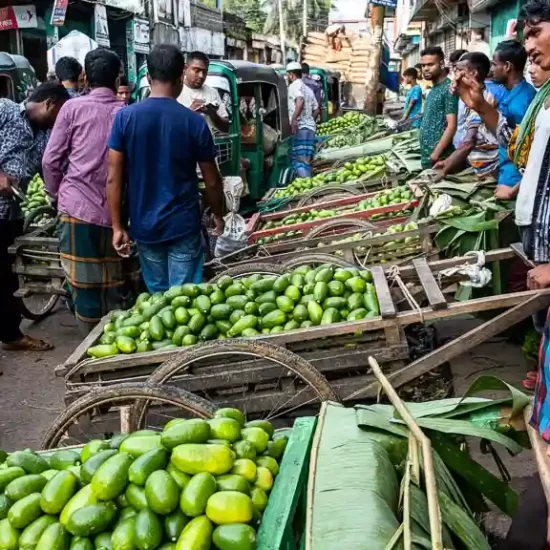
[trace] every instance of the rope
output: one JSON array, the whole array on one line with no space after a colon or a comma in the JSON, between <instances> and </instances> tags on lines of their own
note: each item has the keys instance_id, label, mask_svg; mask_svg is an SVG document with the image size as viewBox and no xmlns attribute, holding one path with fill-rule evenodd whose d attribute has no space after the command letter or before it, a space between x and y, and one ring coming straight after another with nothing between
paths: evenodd
<instances>
[{"instance_id":1,"label":"rope","mask_svg":"<svg viewBox=\"0 0 550 550\"><path fill-rule=\"evenodd\" d=\"M422 324L424 321L424 317L423 312L418 303L407 287L403 281L400 276L400 271L398 265L394 264L389 268L388 273L388 281L396 282L410 306L414 310L419 314Z\"/></svg>"},{"instance_id":2,"label":"rope","mask_svg":"<svg viewBox=\"0 0 550 550\"><path fill-rule=\"evenodd\" d=\"M280 209L290 203L295 197L283 197L278 199L276 198L272 199L267 203L259 208L258 211L260 213L267 213L274 212Z\"/></svg>"},{"instance_id":3,"label":"rope","mask_svg":"<svg viewBox=\"0 0 550 550\"><path fill-rule=\"evenodd\" d=\"M470 251L463 256L466 257L476 257L476 263L474 264L464 263L463 265L443 270L438 273L438 283L441 284L441 279L444 277L450 277L454 275L461 275L469 278L467 281L459 281L459 284L466 287L481 288L485 287L492 280L492 274L490 270L485 267L485 255L483 251Z\"/></svg>"}]
</instances>

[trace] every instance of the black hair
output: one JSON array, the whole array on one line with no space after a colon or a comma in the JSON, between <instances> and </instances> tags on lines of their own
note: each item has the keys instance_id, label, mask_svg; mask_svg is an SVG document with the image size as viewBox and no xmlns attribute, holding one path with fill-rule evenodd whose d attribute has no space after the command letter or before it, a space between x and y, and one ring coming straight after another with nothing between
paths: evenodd
<instances>
[{"instance_id":1,"label":"black hair","mask_svg":"<svg viewBox=\"0 0 550 550\"><path fill-rule=\"evenodd\" d=\"M542 22L546 22L550 21L550 3L546 0L531 0L521 7L519 19L530 24L536 24Z\"/></svg>"},{"instance_id":2,"label":"black hair","mask_svg":"<svg viewBox=\"0 0 550 550\"><path fill-rule=\"evenodd\" d=\"M308 63L301 63L302 73L307 75L308 74L310 73L310 67Z\"/></svg>"},{"instance_id":3,"label":"black hair","mask_svg":"<svg viewBox=\"0 0 550 550\"><path fill-rule=\"evenodd\" d=\"M123 75L119 79L119 86L122 86L129 87L130 85L127 77Z\"/></svg>"},{"instance_id":4,"label":"black hair","mask_svg":"<svg viewBox=\"0 0 550 550\"><path fill-rule=\"evenodd\" d=\"M523 73L527 60L527 54L525 49L519 41L513 40L505 40L498 44L495 50L495 54L497 54L500 61L504 62L508 62L513 66L516 71Z\"/></svg>"},{"instance_id":5,"label":"black hair","mask_svg":"<svg viewBox=\"0 0 550 550\"><path fill-rule=\"evenodd\" d=\"M449 56L449 62L453 64L459 61L462 56L466 53L468 53L467 50L463 49L457 49L452 52Z\"/></svg>"},{"instance_id":6,"label":"black hair","mask_svg":"<svg viewBox=\"0 0 550 550\"><path fill-rule=\"evenodd\" d=\"M147 63L150 79L166 83L175 84L180 80L183 74L184 66L184 58L182 53L177 46L170 44L159 44L153 48L148 57Z\"/></svg>"},{"instance_id":7,"label":"black hair","mask_svg":"<svg viewBox=\"0 0 550 550\"><path fill-rule=\"evenodd\" d=\"M82 72L82 66L78 60L74 57L64 56L59 59L55 65L55 73L57 77L60 82L69 81L74 83L78 82L80 76Z\"/></svg>"},{"instance_id":8,"label":"black hair","mask_svg":"<svg viewBox=\"0 0 550 550\"><path fill-rule=\"evenodd\" d=\"M302 70L290 70L292 71L288 71L288 73L294 74L297 78L302 78Z\"/></svg>"},{"instance_id":9,"label":"black hair","mask_svg":"<svg viewBox=\"0 0 550 550\"><path fill-rule=\"evenodd\" d=\"M489 58L484 54L480 52L468 52L460 58L461 63L463 61L467 62L468 66L472 69L476 70L480 79L480 80L484 81L487 77L490 71L491 66Z\"/></svg>"},{"instance_id":10,"label":"black hair","mask_svg":"<svg viewBox=\"0 0 550 550\"><path fill-rule=\"evenodd\" d=\"M187 60L186 58L187 63L189 63L194 60L202 61L205 65L209 65L210 61L209 57L204 53L200 51L194 51L187 54Z\"/></svg>"},{"instance_id":11,"label":"black hair","mask_svg":"<svg viewBox=\"0 0 550 550\"><path fill-rule=\"evenodd\" d=\"M104 87L115 90L116 82L120 74L121 60L115 52L105 48L97 48L87 53L84 61L86 77L89 85L92 88Z\"/></svg>"},{"instance_id":12,"label":"black hair","mask_svg":"<svg viewBox=\"0 0 550 550\"><path fill-rule=\"evenodd\" d=\"M421 51L420 54L421 57L426 56L437 56L442 62L444 59L444 54L442 48L438 46L430 46Z\"/></svg>"},{"instance_id":13,"label":"black hair","mask_svg":"<svg viewBox=\"0 0 550 550\"><path fill-rule=\"evenodd\" d=\"M416 65L415 63L415 68L418 70L420 70L422 67L421 63L417 63Z\"/></svg>"},{"instance_id":14,"label":"black hair","mask_svg":"<svg viewBox=\"0 0 550 550\"><path fill-rule=\"evenodd\" d=\"M32 93L28 101L34 103L40 103L49 100L55 103L63 102L69 99L69 94L62 84L55 82L45 82L36 88Z\"/></svg>"},{"instance_id":15,"label":"black hair","mask_svg":"<svg viewBox=\"0 0 550 550\"><path fill-rule=\"evenodd\" d=\"M418 78L418 73L417 69L413 67L409 67L403 71L403 76L408 76L413 78L416 79Z\"/></svg>"}]
</instances>

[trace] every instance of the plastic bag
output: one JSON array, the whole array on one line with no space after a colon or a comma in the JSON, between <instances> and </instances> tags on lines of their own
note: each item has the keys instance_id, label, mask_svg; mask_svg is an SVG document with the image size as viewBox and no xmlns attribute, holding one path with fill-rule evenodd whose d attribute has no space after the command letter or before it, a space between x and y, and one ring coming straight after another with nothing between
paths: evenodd
<instances>
[{"instance_id":1,"label":"plastic bag","mask_svg":"<svg viewBox=\"0 0 550 550\"><path fill-rule=\"evenodd\" d=\"M247 246L248 242L248 236L245 231L246 229L246 221L238 212L240 204L240 199L243 193L244 188L244 184L241 177L233 176L224 177L224 192L228 213L224 218L225 225L223 233L217 240L214 252L214 257L221 257Z\"/></svg>"}]
</instances>

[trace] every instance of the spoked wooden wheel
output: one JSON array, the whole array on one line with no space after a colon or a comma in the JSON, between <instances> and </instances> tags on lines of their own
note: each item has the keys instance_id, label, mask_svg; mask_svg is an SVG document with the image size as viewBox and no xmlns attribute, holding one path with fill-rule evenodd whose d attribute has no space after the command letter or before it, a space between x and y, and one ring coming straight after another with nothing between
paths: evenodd
<instances>
[{"instance_id":1,"label":"spoked wooden wheel","mask_svg":"<svg viewBox=\"0 0 550 550\"><path fill-rule=\"evenodd\" d=\"M320 237L327 236L335 236L341 233L346 233L354 230L355 229L358 231L363 230L366 232L370 230L376 231L376 226L372 223L366 220L349 218L351 219L329 220L322 224L311 229L305 239L309 240Z\"/></svg>"},{"instance_id":2,"label":"spoked wooden wheel","mask_svg":"<svg viewBox=\"0 0 550 550\"><path fill-rule=\"evenodd\" d=\"M326 264L338 267L347 268L355 268L359 266L335 255L323 253L313 253L305 253L302 255L286 261L283 265L287 270L289 270L302 265L313 265L317 266Z\"/></svg>"},{"instance_id":3,"label":"spoked wooden wheel","mask_svg":"<svg viewBox=\"0 0 550 550\"><path fill-rule=\"evenodd\" d=\"M104 388L100 388L92 391L71 403L54 421L44 436L42 443L43 450L81 444L94 439L109 439L115 434L128 432L140 429L153 429L160 430L172 418L211 417L215 411L214 404L171 385L163 387L144 384L122 384ZM147 399L148 407L146 413L142 413L138 419L134 411L135 404Z\"/></svg>"},{"instance_id":4,"label":"spoked wooden wheel","mask_svg":"<svg viewBox=\"0 0 550 550\"><path fill-rule=\"evenodd\" d=\"M254 274L269 275L282 275L286 273L285 268L278 264L272 263L255 263L252 260L250 263L242 264L229 268L219 273L208 282L215 283L223 277L228 276L234 279L239 279L247 277Z\"/></svg>"},{"instance_id":5,"label":"spoked wooden wheel","mask_svg":"<svg viewBox=\"0 0 550 550\"><path fill-rule=\"evenodd\" d=\"M332 200L360 195L361 191L352 188L347 189L340 186L324 186L313 190L304 195L298 202L297 207L322 203L324 198Z\"/></svg>"},{"instance_id":6,"label":"spoked wooden wheel","mask_svg":"<svg viewBox=\"0 0 550 550\"><path fill-rule=\"evenodd\" d=\"M43 319L51 313L55 307L60 297L59 294L46 295L38 294L34 294L30 296L20 299L20 306L21 315L25 318L32 321L39 321Z\"/></svg>"},{"instance_id":7,"label":"spoked wooden wheel","mask_svg":"<svg viewBox=\"0 0 550 550\"><path fill-rule=\"evenodd\" d=\"M305 407L316 411L321 402L327 400L338 401L338 397L324 376L307 361L283 347L263 341L246 339L232 339L194 346L175 355L156 369L148 380L148 384L176 386L198 395L211 402L214 407L233 407L242 410L248 418L277 419L289 419L296 415L296 411ZM140 425L148 414L150 403L141 403L134 408L137 420Z\"/></svg>"}]
</instances>

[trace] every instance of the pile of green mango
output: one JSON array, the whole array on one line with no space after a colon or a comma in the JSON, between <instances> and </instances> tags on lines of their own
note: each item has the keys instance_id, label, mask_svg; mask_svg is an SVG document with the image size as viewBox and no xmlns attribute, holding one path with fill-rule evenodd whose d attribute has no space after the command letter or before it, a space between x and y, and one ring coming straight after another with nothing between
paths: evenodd
<instances>
[{"instance_id":1,"label":"pile of green mango","mask_svg":"<svg viewBox=\"0 0 550 550\"><path fill-rule=\"evenodd\" d=\"M410 222L406 224L396 224L388 227L387 231L381 232L359 232L347 237L333 240L329 242L322 242L318 243L317 247L360 241L372 237L384 235L395 235L395 239L376 246L371 244L357 246L353 249L357 255L370 264L375 263L385 263L390 259L397 256L400 258L417 253L420 247L420 236L416 235L403 238L399 238L399 233L418 230L418 224L414 222ZM337 250L332 253L339 256L344 256L344 250Z\"/></svg>"},{"instance_id":2,"label":"pile of green mango","mask_svg":"<svg viewBox=\"0 0 550 550\"><path fill-rule=\"evenodd\" d=\"M319 209L313 208L307 211L298 212L290 214L279 220L268 221L261 225L259 229L260 231L323 219L328 219L351 212L360 212L379 208L392 205L396 205L412 201L414 197L408 186L405 185L381 191L369 198L361 201L352 207L343 207L332 209ZM388 214L378 214L371 217L374 220L381 219ZM397 214L402 215L401 211Z\"/></svg>"},{"instance_id":3,"label":"pile of green mango","mask_svg":"<svg viewBox=\"0 0 550 550\"><path fill-rule=\"evenodd\" d=\"M265 420L247 420L239 409L218 409L213 419L171 419L161 432L145 430L115 436L110 440L91 440L83 448L63 449L47 454L38 454L28 450L4 453L4 460L0 465L0 549L8 550L256 550L256 534L289 439L284 435L275 433L272 424Z\"/></svg>"},{"instance_id":4,"label":"pile of green mango","mask_svg":"<svg viewBox=\"0 0 550 550\"><path fill-rule=\"evenodd\" d=\"M386 171L385 158L384 154L375 156L359 158L352 162L348 160L341 168L327 172L318 174L310 178L297 178L287 187L278 189L272 197L276 198L290 197L302 194L314 189L327 185L343 184L361 179L363 181L383 176Z\"/></svg>"},{"instance_id":5,"label":"pile of green mango","mask_svg":"<svg viewBox=\"0 0 550 550\"><path fill-rule=\"evenodd\" d=\"M354 127L365 123L370 118L363 113L350 111L343 115L329 120L318 125L316 131L316 135L320 137L334 135L348 130Z\"/></svg>"},{"instance_id":6,"label":"pile of green mango","mask_svg":"<svg viewBox=\"0 0 550 550\"><path fill-rule=\"evenodd\" d=\"M139 296L134 307L127 311L114 311L110 322L106 324L97 344L87 350L88 355L93 358L163 349L176 349L181 346L189 346L201 341L239 337L253 337L263 334L271 334L345 321L352 321L379 315L379 308L370 270L344 269L325 265L320 267L301 266L282 276L256 274L237 281L225 275L215 283L187 284L172 287L167 292L151 295L144 293Z\"/></svg>"}]
</instances>

